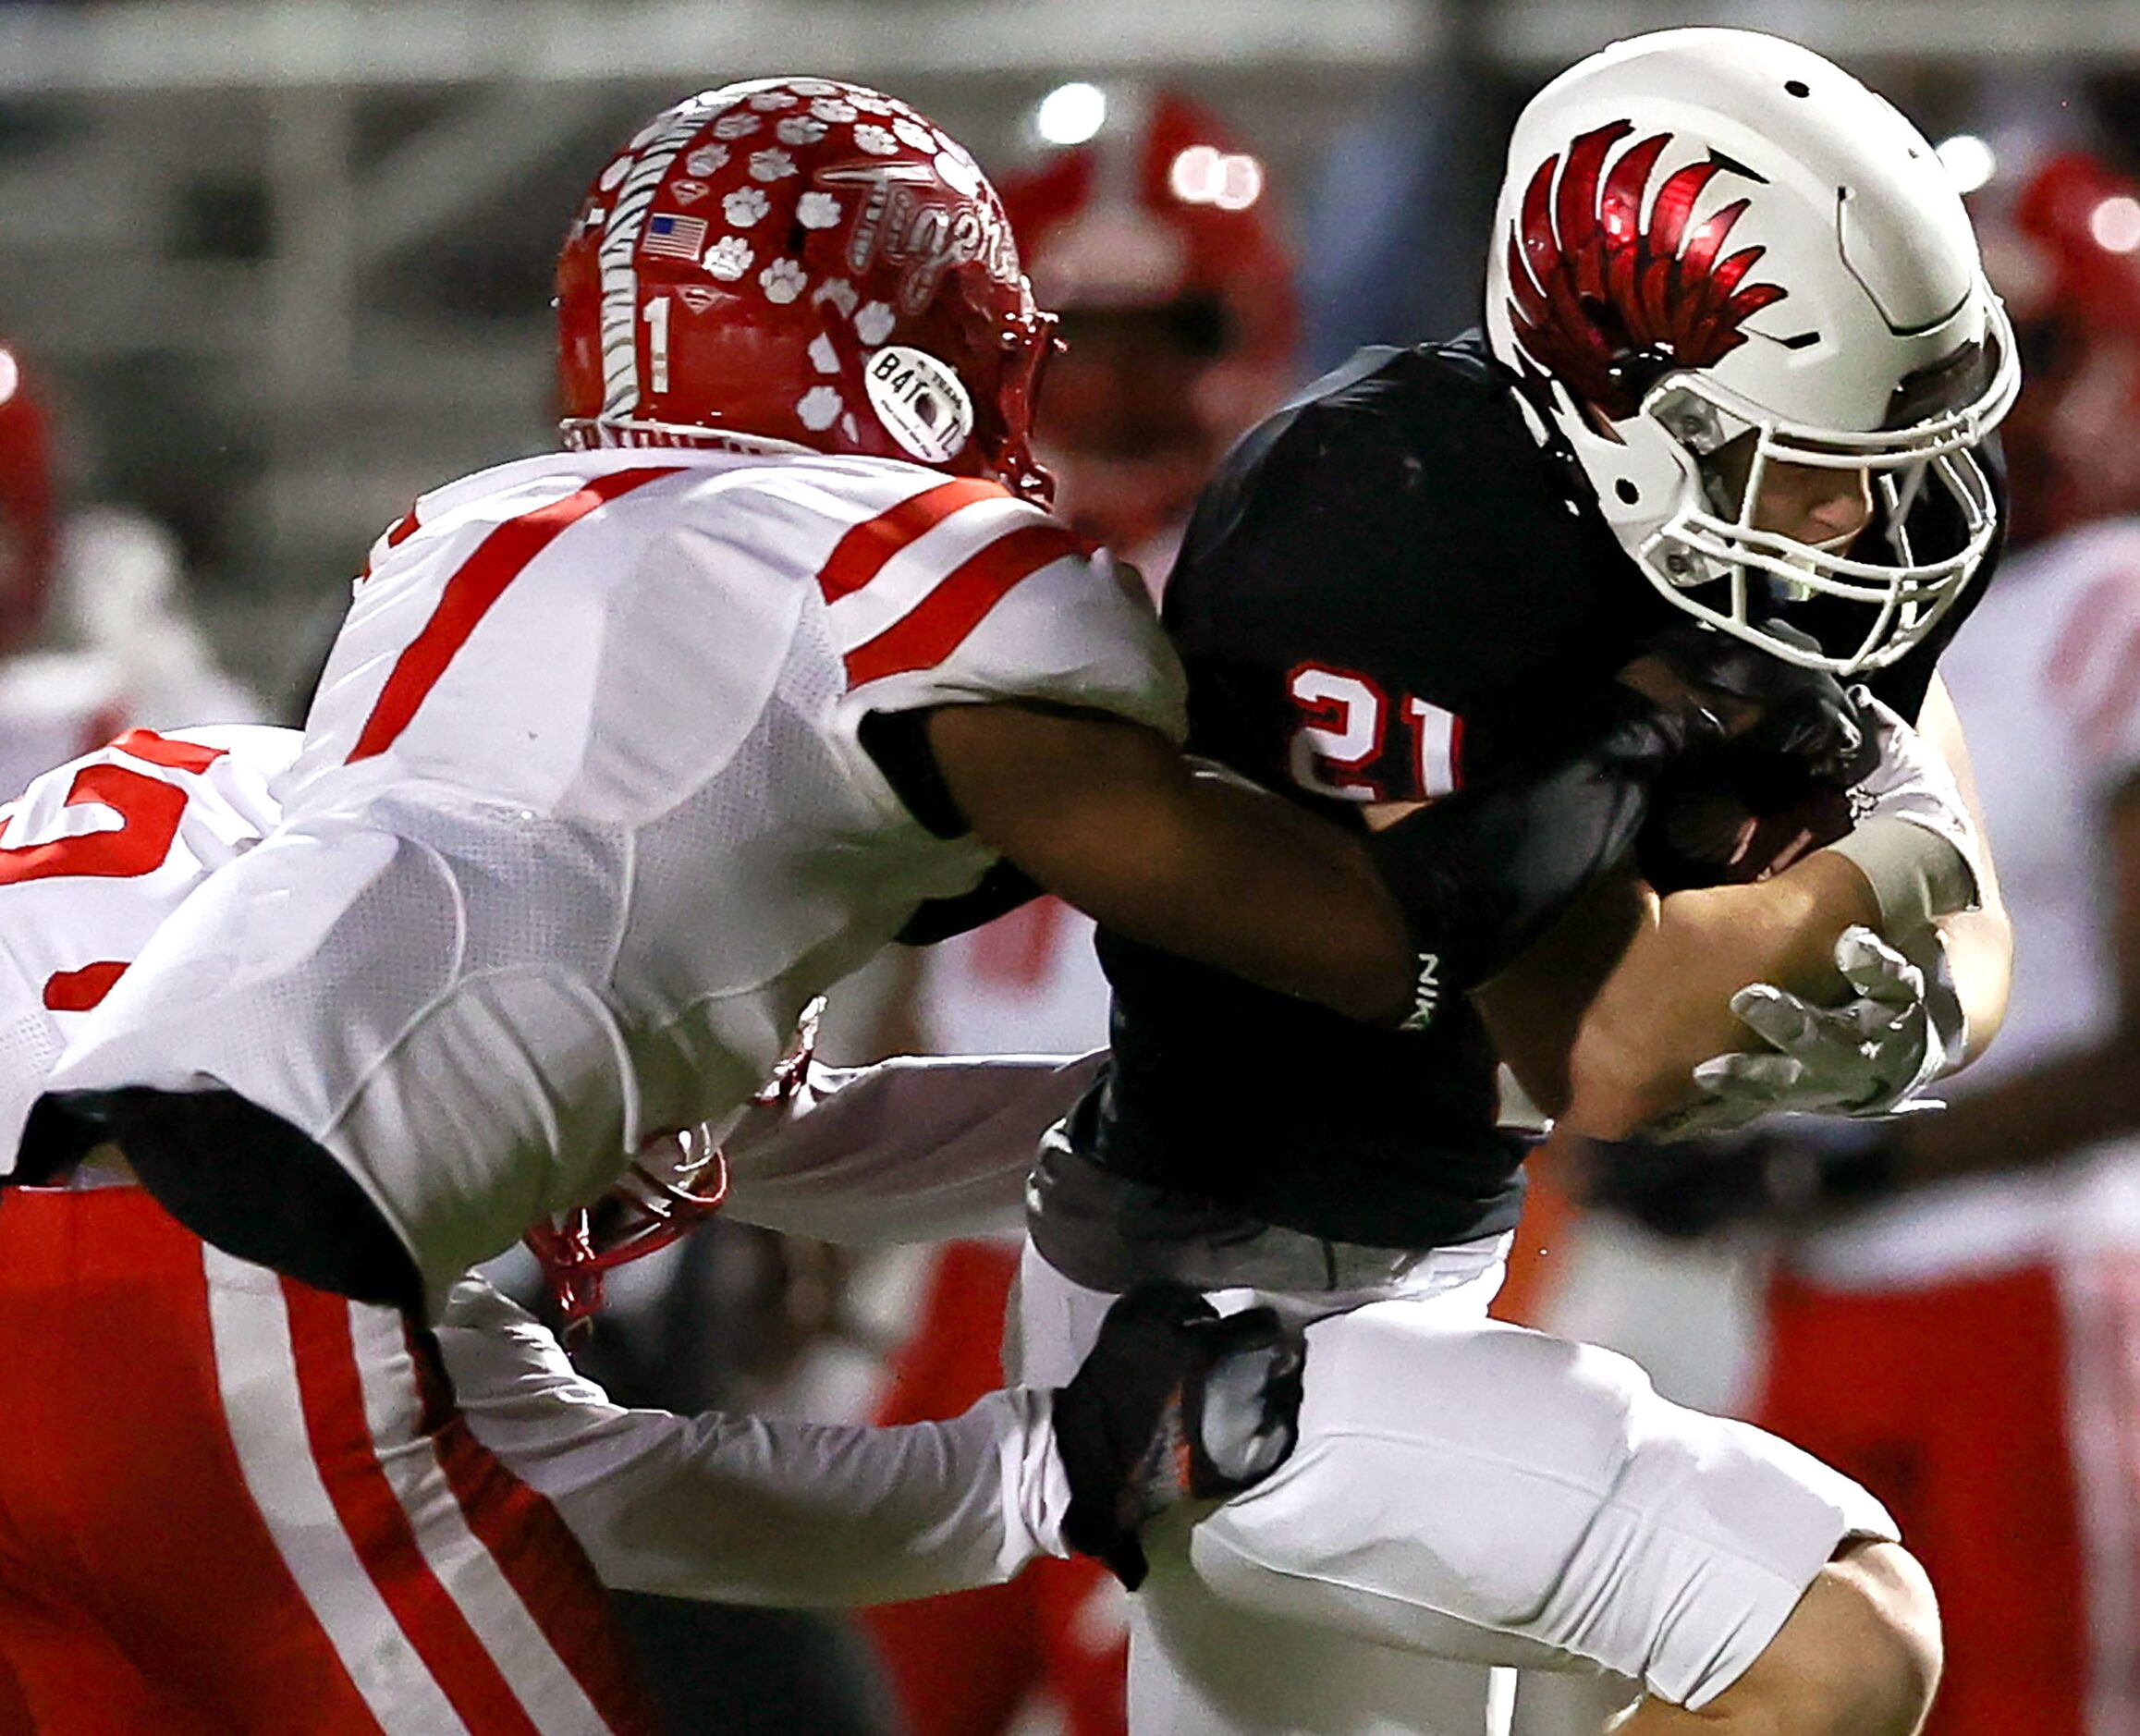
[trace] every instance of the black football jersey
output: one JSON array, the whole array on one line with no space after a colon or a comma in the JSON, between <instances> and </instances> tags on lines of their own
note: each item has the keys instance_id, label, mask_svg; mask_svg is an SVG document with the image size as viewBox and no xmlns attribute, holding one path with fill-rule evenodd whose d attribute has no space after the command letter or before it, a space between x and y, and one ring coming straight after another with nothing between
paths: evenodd
<instances>
[{"instance_id":1,"label":"black football jersey","mask_svg":"<svg viewBox=\"0 0 2140 1736\"><path fill-rule=\"evenodd\" d=\"M1190 676L1191 751L1351 825L1363 802L1428 799L1458 787L1571 690L1611 678L1656 630L1686 619L1649 585L1604 523L1571 453L1535 436L1513 396L1518 385L1474 333L1444 345L1364 350L1243 438L1199 501L1166 593L1165 618ZM1099 954L1115 990L1110 1071L1072 1120L1073 1143L1112 1173L1199 1196L1256 1218L1336 1240L1412 1248L1469 1240L1512 1227L1521 1206L1522 1137L1497 1128L1496 1055L1469 1002L1452 996L1422 1032L1376 1029L1104 932ZM1936 638L1873 683L1885 699L1914 716L1958 608ZM1790 617L1819 634L1819 622L1794 606Z\"/></svg>"}]
</instances>

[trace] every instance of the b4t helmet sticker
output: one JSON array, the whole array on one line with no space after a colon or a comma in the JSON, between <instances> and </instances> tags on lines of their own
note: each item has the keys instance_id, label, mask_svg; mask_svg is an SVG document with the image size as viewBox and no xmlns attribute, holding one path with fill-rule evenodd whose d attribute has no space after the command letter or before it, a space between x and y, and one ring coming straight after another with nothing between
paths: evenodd
<instances>
[{"instance_id":1,"label":"b4t helmet sticker","mask_svg":"<svg viewBox=\"0 0 2140 1736\"><path fill-rule=\"evenodd\" d=\"M877 349L867 360L864 370L865 391L879 421L899 445L924 463L936 464L948 460L964 446L973 428L973 410L962 383L951 370L923 350L892 344Z\"/></svg>"}]
</instances>

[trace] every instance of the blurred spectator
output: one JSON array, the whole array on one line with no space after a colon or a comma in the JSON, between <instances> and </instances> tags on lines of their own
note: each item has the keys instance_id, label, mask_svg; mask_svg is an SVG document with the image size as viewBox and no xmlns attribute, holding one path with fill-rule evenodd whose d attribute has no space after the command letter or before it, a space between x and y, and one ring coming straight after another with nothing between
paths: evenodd
<instances>
[{"instance_id":1,"label":"blurred spectator","mask_svg":"<svg viewBox=\"0 0 2140 1736\"><path fill-rule=\"evenodd\" d=\"M63 526L57 601L60 617L77 643L109 659L116 667L128 724L159 729L205 722L253 722L265 716L262 696L224 670L186 605L180 547L175 535L153 519L129 507L99 504L73 513Z\"/></svg>"},{"instance_id":2,"label":"blurred spectator","mask_svg":"<svg viewBox=\"0 0 2140 1736\"><path fill-rule=\"evenodd\" d=\"M1087 144L1058 152L1027 175L1005 177L1001 191L1040 304L1061 314L1065 349L1050 364L1040 403L1035 446L1058 479L1057 513L1141 568L1156 589L1199 490L1230 441L1273 409L1291 380L1296 323L1291 268L1263 164L1207 111L1175 91L1145 97L1131 90L1112 100L1106 127Z\"/></svg>"},{"instance_id":3,"label":"blurred spectator","mask_svg":"<svg viewBox=\"0 0 2140 1736\"><path fill-rule=\"evenodd\" d=\"M257 720L263 713L258 698L218 670L197 628L183 611L175 542L153 522L118 507L92 508L64 518L59 507L45 391L12 349L0 346L0 800L12 795L38 773L102 743L125 727Z\"/></svg>"},{"instance_id":4,"label":"blurred spectator","mask_svg":"<svg viewBox=\"0 0 2140 1736\"><path fill-rule=\"evenodd\" d=\"M106 658L32 649L46 623L58 564L58 526L51 444L42 387L10 348L0 348L0 801L12 796L38 773L88 750L116 733L125 721L118 669Z\"/></svg>"},{"instance_id":5,"label":"blurred spectator","mask_svg":"<svg viewBox=\"0 0 2140 1736\"><path fill-rule=\"evenodd\" d=\"M2140 185L2071 153L2043 163L1987 227L1987 254L2034 368L2007 430L2024 552L2011 558L1942 666L1972 737L1978 786L2015 925L2016 976L2004 1032L1981 1063L1945 1085L1947 1113L1890 1123L1786 1123L1726 1143L1587 1154L1593 1193L1655 1229L1687 1237L1738 1226L1777 1233L1750 1414L1870 1486L1892 1510L1938 1588L1946 1636L1947 1669L1926 1736L2121 1736L2140 1721ZM1620 1296L1658 1282L1621 1261ZM1552 1318L1564 1328L1585 1304L1568 1295ZM1721 1260L1730 1242L1710 1238L1706 1259Z\"/></svg>"}]
</instances>

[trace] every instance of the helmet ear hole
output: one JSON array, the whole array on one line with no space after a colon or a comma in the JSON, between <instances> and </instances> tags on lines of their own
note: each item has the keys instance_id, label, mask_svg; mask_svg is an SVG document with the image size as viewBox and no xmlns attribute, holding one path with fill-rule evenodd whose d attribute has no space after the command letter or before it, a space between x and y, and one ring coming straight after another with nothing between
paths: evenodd
<instances>
[{"instance_id":1,"label":"helmet ear hole","mask_svg":"<svg viewBox=\"0 0 2140 1736\"><path fill-rule=\"evenodd\" d=\"M1640 491L1633 481L1622 476L1615 482L1615 492L1620 501L1631 506L1636 504L1640 497Z\"/></svg>"}]
</instances>

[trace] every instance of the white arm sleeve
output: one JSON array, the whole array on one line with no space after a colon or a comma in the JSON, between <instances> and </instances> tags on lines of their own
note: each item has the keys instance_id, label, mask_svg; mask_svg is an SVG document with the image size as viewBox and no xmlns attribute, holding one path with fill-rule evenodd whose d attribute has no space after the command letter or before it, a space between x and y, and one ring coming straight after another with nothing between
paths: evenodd
<instances>
[{"instance_id":1,"label":"white arm sleeve","mask_svg":"<svg viewBox=\"0 0 2140 1736\"><path fill-rule=\"evenodd\" d=\"M952 1422L876 1428L709 1413L694 1417L621 1408L571 1366L553 1335L486 1282L471 1276L454 1285L436 1334L459 1405L478 1440L556 1508L610 1587L709 1600L788 1607L836 1607L903 1600L1006 1581L1040 1554L1062 1552L1058 1524L1070 1496L1050 1432L1050 1395L1024 1388L991 1393Z\"/></svg>"},{"instance_id":2,"label":"white arm sleeve","mask_svg":"<svg viewBox=\"0 0 2140 1736\"><path fill-rule=\"evenodd\" d=\"M1100 1073L1105 1051L1082 1057L901 1057L856 1070L810 1065L803 1088L785 1104L752 1107L725 1141L731 1179L725 1213L744 1221L812 1239L854 1245L892 1244L1015 1231L1022 1221L1024 1187L1041 1134L1067 1114Z\"/></svg>"}]
</instances>

